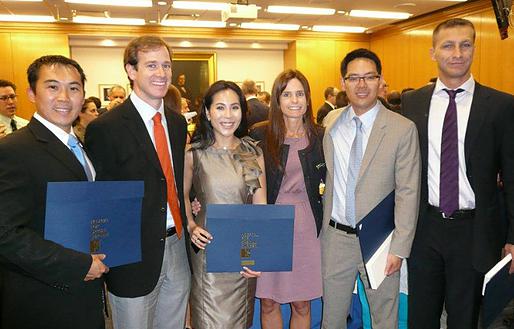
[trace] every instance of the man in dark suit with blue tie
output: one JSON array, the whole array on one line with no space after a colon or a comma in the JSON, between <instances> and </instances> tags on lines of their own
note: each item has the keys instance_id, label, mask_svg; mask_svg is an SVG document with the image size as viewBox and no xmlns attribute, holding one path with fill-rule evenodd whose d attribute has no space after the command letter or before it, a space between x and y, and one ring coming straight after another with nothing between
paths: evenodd
<instances>
[{"instance_id":1,"label":"man in dark suit with blue tie","mask_svg":"<svg viewBox=\"0 0 514 329\"><path fill-rule=\"evenodd\" d=\"M131 41L125 49L124 58L125 69L132 85L133 92L123 103L95 120L88 126L85 138L88 149L92 155L99 180L143 180L145 187L141 219L141 236L142 262L113 268L106 278L112 308L114 327L128 329L168 329L183 328L190 287L190 272L186 244L189 240L183 203L183 181L185 144L187 131L186 122L182 115L164 107L163 99L171 82L171 50L162 38L152 36L142 36Z\"/></svg>"},{"instance_id":2,"label":"man in dark suit with blue tie","mask_svg":"<svg viewBox=\"0 0 514 329\"><path fill-rule=\"evenodd\" d=\"M43 56L32 63L28 69L29 90L28 97L35 104L36 112L26 127L0 140L0 266L5 275L2 293L1 327L5 328L28 329L44 328L61 329L73 328L104 329L102 293L103 280L98 279L109 269L101 262L106 255L89 255L66 248L44 238L46 194L47 182L78 181L93 180L94 168L74 136L72 125L82 107L84 100L84 88L85 74L77 62L62 56Z\"/></svg>"},{"instance_id":3,"label":"man in dark suit with blue tie","mask_svg":"<svg viewBox=\"0 0 514 329\"><path fill-rule=\"evenodd\" d=\"M422 182L420 210L417 229L409 262L409 328L439 328L439 321L444 303L448 315L447 327L469 329L477 327L483 275L501 258L502 250L514 255L514 163L514 96L480 85L471 74L471 67L475 46L475 30L473 24L465 19L455 18L441 23L434 29L433 37L432 59L438 63L438 78L436 83L405 94L402 98L402 110L404 115L416 123L419 135L422 160ZM503 176L508 216L508 226L500 218L497 188L497 177L501 170Z\"/></svg>"}]
</instances>

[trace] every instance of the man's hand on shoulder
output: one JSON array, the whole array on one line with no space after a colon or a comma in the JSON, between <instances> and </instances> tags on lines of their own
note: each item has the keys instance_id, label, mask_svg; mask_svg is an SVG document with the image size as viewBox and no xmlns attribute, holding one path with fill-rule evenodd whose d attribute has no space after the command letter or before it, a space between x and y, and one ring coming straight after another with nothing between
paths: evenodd
<instances>
[{"instance_id":1,"label":"man's hand on shoulder","mask_svg":"<svg viewBox=\"0 0 514 329\"><path fill-rule=\"evenodd\" d=\"M108 273L109 269L102 261L106 258L106 255L102 254L96 254L91 256L93 260L93 261L89 270L85 278L84 277L84 281L88 281L93 280L100 278L103 274Z\"/></svg>"}]
</instances>

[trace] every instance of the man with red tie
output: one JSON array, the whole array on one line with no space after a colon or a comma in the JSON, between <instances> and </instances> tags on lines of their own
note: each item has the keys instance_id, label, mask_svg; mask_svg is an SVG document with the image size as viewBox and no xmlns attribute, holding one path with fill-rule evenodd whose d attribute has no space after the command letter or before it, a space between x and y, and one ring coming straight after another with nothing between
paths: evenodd
<instances>
[{"instance_id":1,"label":"man with red tie","mask_svg":"<svg viewBox=\"0 0 514 329\"><path fill-rule=\"evenodd\" d=\"M514 254L514 128L514 96L480 85L471 74L471 67L475 46L475 30L473 24L465 19L456 18L440 23L433 31L432 59L438 63L438 78L435 83L405 94L402 100L402 110L407 117L417 124L422 160L422 176L420 209L417 229L409 261L409 328L438 328L443 305L448 313L447 322L448 328L472 329L477 327L483 276L500 258L502 250ZM497 187L497 179L499 172L503 173L505 195L508 212L508 223L503 223L500 214Z\"/></svg>"},{"instance_id":2,"label":"man with red tie","mask_svg":"<svg viewBox=\"0 0 514 329\"><path fill-rule=\"evenodd\" d=\"M86 145L92 156L97 172L97 180L143 180L145 185L141 223L142 262L113 268L106 279L111 303L115 328L134 329L171 329L184 327L186 307L190 288L190 272L186 244L189 239L186 227L183 205L183 175L184 153L187 129L185 119L180 115L164 107L163 99L171 82L171 51L163 39L153 36L142 36L131 41L125 49L124 58L125 69L131 82L133 91L126 101L90 124L86 132Z\"/></svg>"}]
</instances>

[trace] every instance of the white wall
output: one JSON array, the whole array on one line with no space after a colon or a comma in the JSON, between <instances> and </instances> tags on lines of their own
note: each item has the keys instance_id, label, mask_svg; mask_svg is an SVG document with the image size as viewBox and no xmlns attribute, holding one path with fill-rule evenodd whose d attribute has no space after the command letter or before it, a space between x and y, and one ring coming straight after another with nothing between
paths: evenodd
<instances>
[{"instance_id":1,"label":"white wall","mask_svg":"<svg viewBox=\"0 0 514 329\"><path fill-rule=\"evenodd\" d=\"M252 79L256 81L263 81L265 89L270 92L275 78L283 69L284 65L283 60L283 50L241 50L219 49L213 50L203 49L197 51L216 51L217 61L217 79L230 80L240 82L246 79ZM86 87L86 96L96 96L101 98L99 92L99 85L104 84L119 84L123 86L127 86L128 80L123 67L123 48L76 47L71 47L71 56L81 65L85 72L87 78Z\"/></svg>"}]
</instances>

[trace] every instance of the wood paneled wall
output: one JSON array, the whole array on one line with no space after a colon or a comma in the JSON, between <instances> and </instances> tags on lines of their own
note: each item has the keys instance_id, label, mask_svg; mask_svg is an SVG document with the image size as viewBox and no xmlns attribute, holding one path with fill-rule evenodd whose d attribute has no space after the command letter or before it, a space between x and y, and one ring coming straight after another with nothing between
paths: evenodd
<instances>
[{"instance_id":1,"label":"wood paneled wall","mask_svg":"<svg viewBox=\"0 0 514 329\"><path fill-rule=\"evenodd\" d=\"M481 83L509 93L514 94L514 30L510 30L510 37L504 41L500 39L494 14L489 1L484 0L453 7L445 11L439 12L371 35L370 49L377 53L382 60L384 76L389 85L389 90L401 90L407 87L418 88L426 84L431 77L437 76L437 67L435 62L431 60L429 51L432 46L432 32L438 23L452 17L460 17L468 19L474 23L477 34L476 39L476 46L472 71L474 78Z\"/></svg>"},{"instance_id":2,"label":"wood paneled wall","mask_svg":"<svg viewBox=\"0 0 514 329\"><path fill-rule=\"evenodd\" d=\"M17 115L29 119L35 111L33 104L28 99L26 91L28 88L28 84L26 71L29 65L38 57L48 54L70 56L68 38L66 34L50 34L28 33L0 33L0 45L4 59L8 59L0 66L0 78L12 81L17 85L18 105Z\"/></svg>"}]
</instances>

